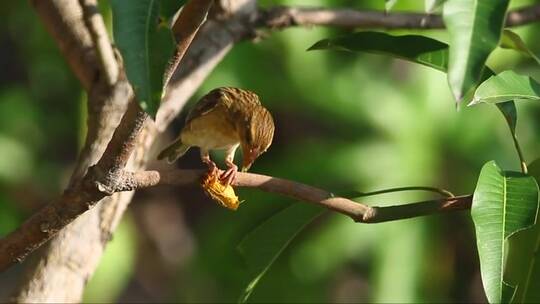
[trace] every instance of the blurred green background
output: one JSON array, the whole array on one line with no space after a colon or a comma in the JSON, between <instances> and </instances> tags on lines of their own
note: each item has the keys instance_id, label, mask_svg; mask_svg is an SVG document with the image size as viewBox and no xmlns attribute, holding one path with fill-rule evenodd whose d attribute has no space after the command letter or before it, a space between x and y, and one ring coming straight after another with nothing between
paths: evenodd
<instances>
[{"instance_id":1,"label":"blurred green background","mask_svg":"<svg viewBox=\"0 0 540 304\"><path fill-rule=\"evenodd\" d=\"M457 194L472 193L479 170L485 162L494 159L504 168L519 170L519 164L503 118L493 106L463 107L457 112L444 73L383 56L305 50L318 40L340 34L344 30L313 28L295 28L272 34L259 43L245 42L238 44L205 82L192 101L213 88L220 86L237 86L256 91L274 115L277 129L274 144L256 163L252 171L304 182L335 192L350 190L369 191L399 186L424 185L446 188ZM260 282L250 301L257 302L480 302L484 301L472 224L467 212L374 225L356 224L344 216L326 213L301 232ZM245 202L237 212L226 210L213 203L197 187L173 188L162 187L137 193L85 294L85 302L136 301L161 302L235 302L248 281L247 268L235 248L245 235L273 214L294 202L279 196L248 189L237 190ZM27 217L61 192L73 168L79 146L84 136L84 94L52 39L26 1L1 1L0 6L0 219L0 237L13 230ZM527 160L534 160L540 147L537 133L539 109L532 104L519 103L518 133ZM512 51L499 49L490 57L489 64L496 72L509 68L538 77L540 72L531 61ZM317 0L277 1L260 1L261 6L280 4L384 9L384 1ZM435 197L424 193L401 193L367 198L363 202L379 205L404 203ZM6 298L23 275L23 264L0 274L0 300ZM535 53L540 52L539 25L516 28ZM399 0L394 9L398 11L423 11L422 1ZM183 168L201 167L197 151L191 150L177 165ZM185 110L165 135L167 141L181 128ZM445 31L422 31L427 35L447 42ZM100 1L106 16L110 15L107 1ZM532 1L511 1L513 7L524 5Z\"/></svg>"}]
</instances>

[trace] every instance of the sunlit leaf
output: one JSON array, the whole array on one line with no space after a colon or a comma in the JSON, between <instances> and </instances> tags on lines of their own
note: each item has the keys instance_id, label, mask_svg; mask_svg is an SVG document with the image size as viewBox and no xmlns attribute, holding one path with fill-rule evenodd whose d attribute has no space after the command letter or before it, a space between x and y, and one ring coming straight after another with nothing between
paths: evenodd
<instances>
[{"instance_id":1,"label":"sunlit leaf","mask_svg":"<svg viewBox=\"0 0 540 304\"><path fill-rule=\"evenodd\" d=\"M162 95L164 70L173 52L173 37L169 28L159 24L159 0L140 0L136 1L120 0L110 0L113 13L113 30L115 42L118 46L122 54L128 79L132 85L141 108L153 117L157 111Z\"/></svg>"},{"instance_id":2,"label":"sunlit leaf","mask_svg":"<svg viewBox=\"0 0 540 304\"><path fill-rule=\"evenodd\" d=\"M540 84L530 77L524 75L520 75L510 70L508 70L491 77L485 81L477 88L471 105L482 103L498 103L513 100L518 100L522 99L527 100L540 100Z\"/></svg>"},{"instance_id":3,"label":"sunlit leaf","mask_svg":"<svg viewBox=\"0 0 540 304\"><path fill-rule=\"evenodd\" d=\"M538 209L537 211L537 221L534 226L526 230L520 231L509 237L509 249L507 261L507 268L505 272L505 281L517 286L516 292L512 302L517 303L540 303L540 289L536 287L537 282L540 282L540 224L538 221ZM537 182L540 180L540 160L536 160L528 166L530 175L536 178Z\"/></svg>"},{"instance_id":4,"label":"sunlit leaf","mask_svg":"<svg viewBox=\"0 0 540 304\"><path fill-rule=\"evenodd\" d=\"M446 0L425 0L425 11L428 13L432 13L438 8L443 5Z\"/></svg>"},{"instance_id":5,"label":"sunlit leaf","mask_svg":"<svg viewBox=\"0 0 540 304\"><path fill-rule=\"evenodd\" d=\"M311 205L300 203L302 204L295 204L279 212L263 223L245 237L239 245L238 249L245 260L251 274L251 279L242 295L240 299L241 302L246 302L259 281L273 263L299 232L308 224L324 212L324 209Z\"/></svg>"},{"instance_id":6,"label":"sunlit leaf","mask_svg":"<svg viewBox=\"0 0 540 304\"><path fill-rule=\"evenodd\" d=\"M163 21L167 21L175 15L178 11L187 1L188 0L160 0L160 17L166 19Z\"/></svg>"},{"instance_id":7,"label":"sunlit leaf","mask_svg":"<svg viewBox=\"0 0 540 304\"><path fill-rule=\"evenodd\" d=\"M450 58L448 75L448 79L451 90L456 100L460 101L475 88L480 81L488 55L498 46L504 22L505 16L509 0L447 0L444 5L443 10L443 18L448 31L450 35Z\"/></svg>"},{"instance_id":8,"label":"sunlit leaf","mask_svg":"<svg viewBox=\"0 0 540 304\"><path fill-rule=\"evenodd\" d=\"M385 11L390 11L397 2L397 0L385 0Z\"/></svg>"},{"instance_id":9,"label":"sunlit leaf","mask_svg":"<svg viewBox=\"0 0 540 304\"><path fill-rule=\"evenodd\" d=\"M448 45L437 40L423 36L413 35L394 36L387 33L366 31L353 33L334 38L320 40L307 50L339 50L355 52L364 52L387 55L417 63L434 68L438 70L446 72L449 60ZM512 133L514 135L517 117L514 101L496 104L505 118ZM489 68L485 68L483 73L481 79L486 79L494 74Z\"/></svg>"},{"instance_id":10,"label":"sunlit leaf","mask_svg":"<svg viewBox=\"0 0 540 304\"><path fill-rule=\"evenodd\" d=\"M540 64L540 58L529 49L525 43L518 34L508 29L504 29L500 45L502 48L513 49L520 52L533 59Z\"/></svg>"},{"instance_id":11,"label":"sunlit leaf","mask_svg":"<svg viewBox=\"0 0 540 304\"><path fill-rule=\"evenodd\" d=\"M507 238L513 234L529 227L535 223L535 218L538 207L538 186L534 178L517 172L503 171L492 161L485 164L481 171L473 198L471 213L475 226L478 249L480 260L482 280L486 295L490 303L510 302L516 288L503 280L505 257L508 247Z\"/></svg>"},{"instance_id":12,"label":"sunlit leaf","mask_svg":"<svg viewBox=\"0 0 540 304\"><path fill-rule=\"evenodd\" d=\"M442 71L446 71L448 63L448 45L440 41L423 36L417 35L411 35L395 36L381 32L376 32L367 31L353 33L334 38L326 39L319 41L309 48L309 50L340 50L356 52L364 52L387 55L425 65Z\"/></svg>"}]
</instances>

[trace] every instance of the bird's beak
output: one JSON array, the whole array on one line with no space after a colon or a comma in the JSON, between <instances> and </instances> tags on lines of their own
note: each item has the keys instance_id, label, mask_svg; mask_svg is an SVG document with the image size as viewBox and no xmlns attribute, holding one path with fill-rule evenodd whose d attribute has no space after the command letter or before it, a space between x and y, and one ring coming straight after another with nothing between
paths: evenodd
<instances>
[{"instance_id":1,"label":"bird's beak","mask_svg":"<svg viewBox=\"0 0 540 304\"><path fill-rule=\"evenodd\" d=\"M242 168L241 172L247 172L257 157L258 155L257 151L253 150L251 152L249 151L246 152L243 157Z\"/></svg>"}]
</instances>

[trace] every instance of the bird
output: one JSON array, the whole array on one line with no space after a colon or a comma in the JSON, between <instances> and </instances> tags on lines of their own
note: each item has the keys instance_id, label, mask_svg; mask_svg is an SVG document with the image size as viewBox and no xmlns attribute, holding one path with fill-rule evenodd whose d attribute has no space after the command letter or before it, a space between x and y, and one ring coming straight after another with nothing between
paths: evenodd
<instances>
[{"instance_id":1,"label":"bird","mask_svg":"<svg viewBox=\"0 0 540 304\"><path fill-rule=\"evenodd\" d=\"M272 143L275 128L273 119L271 114L261 103L258 95L251 91L233 87L220 87L209 92L198 101L189 113L184 126L180 132L179 136L158 155L159 160L166 159L171 164L187 152L192 147L199 147L201 159L208 167L210 173L218 171L217 165L210 159L209 150L225 150L225 162L227 169L219 175L219 180L225 185L229 185L235 178L238 168L233 162L235 153L238 147L241 147L243 156L242 163L242 171L246 172L257 158L269 148Z\"/></svg>"}]
</instances>

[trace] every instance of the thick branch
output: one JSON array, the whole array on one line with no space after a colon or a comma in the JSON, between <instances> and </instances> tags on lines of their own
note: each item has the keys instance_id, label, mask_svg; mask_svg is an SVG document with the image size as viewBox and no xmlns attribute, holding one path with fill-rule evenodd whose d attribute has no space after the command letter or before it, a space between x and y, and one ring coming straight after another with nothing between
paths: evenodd
<instances>
[{"instance_id":1,"label":"thick branch","mask_svg":"<svg viewBox=\"0 0 540 304\"><path fill-rule=\"evenodd\" d=\"M440 29L445 27L441 16L434 14L393 12L387 13L381 11L377 11L346 9L338 9L307 7L293 7L279 6L260 11L256 23L259 27L282 28L293 26L330 26L352 28L374 28L397 29ZM509 12L507 18L506 26L519 26L540 20L540 3Z\"/></svg>"},{"instance_id":2,"label":"thick branch","mask_svg":"<svg viewBox=\"0 0 540 304\"><path fill-rule=\"evenodd\" d=\"M119 75L119 66L115 57L113 48L109 39L107 30L102 17L99 11L97 0L78 0L83 10L83 18L87 28L92 38L98 58L100 62L100 66L102 73L105 77L108 84L111 86L116 83Z\"/></svg>"},{"instance_id":3,"label":"thick branch","mask_svg":"<svg viewBox=\"0 0 540 304\"><path fill-rule=\"evenodd\" d=\"M91 177L96 179L106 187L110 187L107 184L115 178L115 174L124 168L135 146L137 138L145 123L148 116L139 106L134 97L129 104L126 112L122 118L111 139L101 159L94 168L96 175Z\"/></svg>"},{"instance_id":4,"label":"thick branch","mask_svg":"<svg viewBox=\"0 0 540 304\"><path fill-rule=\"evenodd\" d=\"M99 193L90 193L82 190L80 193L65 193L59 199L48 204L28 219L16 230L0 240L0 271L4 270L15 262L22 262L28 254L32 252L57 233L61 229L90 208L104 196Z\"/></svg>"},{"instance_id":5,"label":"thick branch","mask_svg":"<svg viewBox=\"0 0 540 304\"><path fill-rule=\"evenodd\" d=\"M93 44L88 30L84 25L82 18L82 9L77 1L65 0L47 1L35 0L30 1L40 16L48 30L58 43L59 47L69 63L72 69L86 90L90 90L92 84L99 75L99 68L98 59L93 49Z\"/></svg>"},{"instance_id":6,"label":"thick branch","mask_svg":"<svg viewBox=\"0 0 540 304\"><path fill-rule=\"evenodd\" d=\"M95 269L103 248L131 198L132 193L121 193L102 199L110 187L114 187L116 179L114 173L118 174L132 154L132 168L137 169L144 163L146 151L155 137L155 129L144 123L145 119L134 102L131 102L130 110L124 115L124 119L107 148L100 165L94 167L81 183L79 178L73 178L69 192L42 210L37 216L27 220L17 232L22 239L26 238L28 233L32 233L32 237L27 239L33 246L22 248L13 245L20 241L9 237L1 240L6 246L0 249L9 249L10 256L16 256L20 262L27 253L38 247L75 219L78 220L67 229L63 229L44 255L19 293L17 300L22 302L35 301L79 301L86 281ZM88 82L89 94L89 131L85 148L82 154L90 156L81 158L74 176L81 176L85 171L87 160L98 160L103 151L101 142L110 140L110 133L101 131L118 121L109 116L109 111L124 113L126 100L131 99L132 91L126 88L127 82L124 77L111 88L103 68L103 59L84 64L77 61L80 50L74 46L66 57L73 58L82 68L91 67L94 73ZM110 43L99 44L96 28L87 30L84 27L95 27L95 21L88 20L89 16L85 14L85 22L81 19L82 9L78 4L91 4L91 1L79 0L55 0L45 5L40 0L35 3L46 24L63 20L63 15L79 17L72 24L55 27L51 26L54 35L61 46L65 43L64 39L72 34L89 44L87 52L95 59L97 53L102 52L99 47L110 47ZM105 202L101 206L85 216L79 216L100 201ZM51 219L51 222L43 223L40 216ZM69 284L69 291L57 288ZM69 11L58 13L65 6L69 7ZM101 18L95 10L92 18ZM79 30L85 34L84 39L80 38ZM76 262L76 268L72 267L72 262ZM59 217L66 221L56 221ZM83 75L91 71L82 71ZM137 146L137 153L132 153ZM86 259L84 264L78 263Z\"/></svg>"},{"instance_id":7,"label":"thick branch","mask_svg":"<svg viewBox=\"0 0 540 304\"><path fill-rule=\"evenodd\" d=\"M126 109L129 100L132 95L131 88L124 76L115 80L108 75L120 74L119 66L114 57L112 47L101 16L95 6L95 0L51 0L33 2L39 15L60 46L63 53L88 93L88 109L86 142L79 156L68 187L71 191L63 195L51 204L44 207L43 218L25 222L20 229L24 237L36 247L55 236L35 259L36 263L30 265L17 293L16 302L76 302L80 300L86 282L97 266L104 247L103 235L104 223L111 217L104 210L121 208L121 202L117 197L125 197L126 193L108 197L101 207L80 215L98 202L102 194L94 193L96 188L78 191L81 181L90 165L96 163L101 157L113 133ZM72 203L84 199L84 204ZM78 219L67 227L64 227L74 219ZM62 217L66 222L56 221Z\"/></svg>"},{"instance_id":8,"label":"thick branch","mask_svg":"<svg viewBox=\"0 0 540 304\"><path fill-rule=\"evenodd\" d=\"M103 157L92 169L90 177L90 182L97 180L98 189L103 192L109 194L114 193L110 190L115 188L119 173L125 166L137 142L138 135L144 127L148 116L138 105L135 100L132 100L127 110L104 153ZM202 24L214 0L192 0L187 3L177 20L173 28L174 31L181 40L177 40L177 51L174 62L173 71L176 69Z\"/></svg>"}]
</instances>

